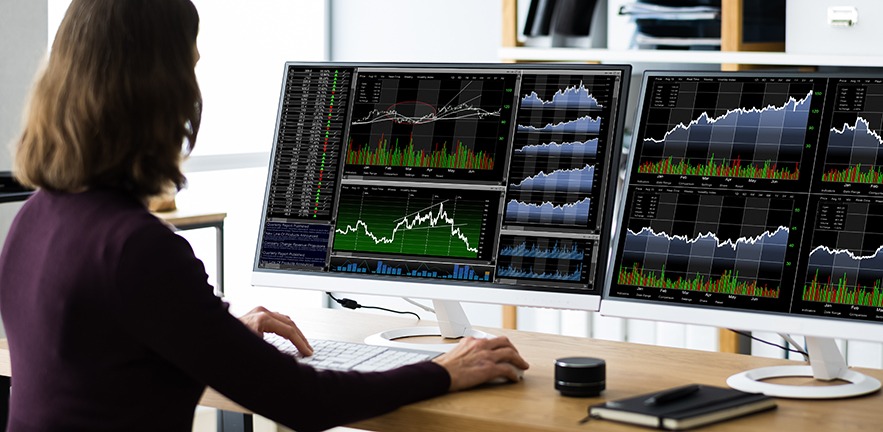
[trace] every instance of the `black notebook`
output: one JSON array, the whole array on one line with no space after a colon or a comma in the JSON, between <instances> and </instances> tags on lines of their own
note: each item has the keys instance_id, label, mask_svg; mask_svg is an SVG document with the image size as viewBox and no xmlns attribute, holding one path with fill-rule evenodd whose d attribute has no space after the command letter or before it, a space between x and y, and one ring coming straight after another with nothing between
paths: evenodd
<instances>
[{"instance_id":1,"label":"black notebook","mask_svg":"<svg viewBox=\"0 0 883 432\"><path fill-rule=\"evenodd\" d=\"M727 388L699 385L697 390L685 396L671 401L658 403L647 403L647 400L660 394L660 392L652 393L591 406L588 412L592 417L624 422L645 426L671 430L680 430L692 428L774 408L776 404L772 398L761 394L747 393Z\"/></svg>"}]
</instances>

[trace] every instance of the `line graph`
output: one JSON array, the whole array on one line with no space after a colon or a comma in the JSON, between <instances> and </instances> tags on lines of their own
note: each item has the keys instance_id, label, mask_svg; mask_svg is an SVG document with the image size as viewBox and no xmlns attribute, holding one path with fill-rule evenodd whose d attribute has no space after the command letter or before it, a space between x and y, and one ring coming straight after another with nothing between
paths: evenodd
<instances>
[{"instance_id":1,"label":"line graph","mask_svg":"<svg viewBox=\"0 0 883 432\"><path fill-rule=\"evenodd\" d=\"M533 192L570 193L585 194L590 194L592 191L595 172L595 165L586 164L580 168L554 170L548 173L540 172L535 175L527 177L517 183L512 184L510 187L512 191L524 192L528 191Z\"/></svg>"},{"instance_id":2,"label":"line graph","mask_svg":"<svg viewBox=\"0 0 883 432\"><path fill-rule=\"evenodd\" d=\"M460 191L439 189L424 189L371 186L351 186L343 185L340 197L339 217L334 232L333 250L447 257L480 258L487 253L485 242L485 228L489 217L497 210L493 193Z\"/></svg>"},{"instance_id":3,"label":"line graph","mask_svg":"<svg viewBox=\"0 0 883 432\"><path fill-rule=\"evenodd\" d=\"M363 220L357 220L355 226L349 225L343 229L337 228L334 233L344 236L353 233L363 233L378 245L396 243L396 233L419 229L431 229L441 225L450 228L450 236L459 239L466 251L478 254L477 247L472 246L469 238L461 231L460 227L444 207L446 200L416 211L392 221L395 225L388 237L382 237L374 234Z\"/></svg>"},{"instance_id":4,"label":"line graph","mask_svg":"<svg viewBox=\"0 0 883 432\"><path fill-rule=\"evenodd\" d=\"M462 73L427 70L416 73L405 73L392 69L361 73L355 85L344 170L345 176L395 176L458 180L499 181L504 166L496 161L503 160L510 133L509 120L513 112L515 75L500 72Z\"/></svg>"},{"instance_id":5,"label":"line graph","mask_svg":"<svg viewBox=\"0 0 883 432\"><path fill-rule=\"evenodd\" d=\"M551 123L548 123L542 126L524 125L519 123L517 126L517 132L550 133L590 134L596 134L600 133L601 117L592 117L590 114L573 120L568 120Z\"/></svg>"},{"instance_id":6,"label":"line graph","mask_svg":"<svg viewBox=\"0 0 883 432\"><path fill-rule=\"evenodd\" d=\"M544 224L555 225L569 225L584 226L588 224L591 207L591 199L587 197L578 201L561 204L555 204L551 202L544 202L539 204L523 202L515 199L510 200L506 205L505 221L512 223Z\"/></svg>"},{"instance_id":7,"label":"line graph","mask_svg":"<svg viewBox=\"0 0 883 432\"><path fill-rule=\"evenodd\" d=\"M690 82L652 82L640 125L641 146L636 171L640 174L682 175L784 180L798 180L808 132L812 130L810 122L814 89L812 82L790 83L756 83L737 80L733 82L704 83Z\"/></svg>"},{"instance_id":8,"label":"line graph","mask_svg":"<svg viewBox=\"0 0 883 432\"><path fill-rule=\"evenodd\" d=\"M638 233L628 229L625 242L625 250L631 252L641 251L647 260L649 254L665 254L667 261L677 258L692 261L698 257L713 257L713 261L742 262L752 262L769 265L780 265L784 261L789 232L788 228L779 226L774 232L766 231L754 237L742 237L735 239L719 239L716 233L709 232L693 237L656 232L651 227L643 227ZM688 263L688 270L681 272L667 270L664 263L659 270L635 263L630 267L620 267L618 275L618 283L625 285L634 285L694 291L778 298L779 294L778 284L770 287L766 284L759 286L757 273L736 266L715 272L696 272ZM739 280L747 276L748 280Z\"/></svg>"},{"instance_id":9,"label":"line graph","mask_svg":"<svg viewBox=\"0 0 883 432\"><path fill-rule=\"evenodd\" d=\"M549 100L542 99L535 90L521 98L521 106L525 108L536 109L598 109L603 107L593 96L582 81L577 85L572 85L556 91Z\"/></svg>"},{"instance_id":10,"label":"line graph","mask_svg":"<svg viewBox=\"0 0 883 432\"><path fill-rule=\"evenodd\" d=\"M825 171L822 177L823 182L883 184L883 141L883 137L871 127L868 120L858 115L853 123L843 123L841 127L834 126L830 130L828 140L828 148L825 163Z\"/></svg>"},{"instance_id":11,"label":"line graph","mask_svg":"<svg viewBox=\"0 0 883 432\"><path fill-rule=\"evenodd\" d=\"M808 254L806 275L801 298L805 301L883 307L883 237L883 214L877 213L883 210L883 202L858 199L839 200L821 198L818 205L811 249Z\"/></svg>"},{"instance_id":12,"label":"line graph","mask_svg":"<svg viewBox=\"0 0 883 432\"><path fill-rule=\"evenodd\" d=\"M411 125L421 125L441 121L452 121L468 119L475 119L479 120L489 117L499 118L502 108L497 109L493 111L470 105L470 101L456 105L437 108L430 104L418 101L397 102L386 109L381 110L377 109L372 110L363 118L352 121L352 125L362 125L386 122L392 122ZM420 111L430 111L424 114L419 114ZM404 111L412 114L405 114L399 111ZM467 83L465 89L472 83ZM474 99L481 97L477 95Z\"/></svg>"},{"instance_id":13,"label":"line graph","mask_svg":"<svg viewBox=\"0 0 883 432\"><path fill-rule=\"evenodd\" d=\"M593 158L597 157L598 149L598 138L592 138L584 141L576 141L559 143L552 141L547 143L533 144L523 146L514 150L515 156L520 156L560 158Z\"/></svg>"},{"instance_id":14,"label":"line graph","mask_svg":"<svg viewBox=\"0 0 883 432\"><path fill-rule=\"evenodd\" d=\"M648 188L636 190L627 209L628 217L620 261L617 265L617 283L621 285L747 296L777 298L784 283L784 266L793 242L790 236L792 228L799 228L791 221L796 199L788 195L773 197L758 193L747 196L725 193L708 194L668 192Z\"/></svg>"}]
</instances>

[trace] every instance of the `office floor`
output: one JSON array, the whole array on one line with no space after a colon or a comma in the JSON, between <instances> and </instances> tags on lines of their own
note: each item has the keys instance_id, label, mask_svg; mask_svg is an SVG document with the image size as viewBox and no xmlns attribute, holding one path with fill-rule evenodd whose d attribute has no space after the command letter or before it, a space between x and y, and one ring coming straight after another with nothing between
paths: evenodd
<instances>
[{"instance_id":1,"label":"office floor","mask_svg":"<svg viewBox=\"0 0 883 432\"><path fill-rule=\"evenodd\" d=\"M192 432L217 432L217 425L216 420L217 410L210 408L199 406L196 410L194 417L194 422ZM255 416L254 427L254 432L292 432L291 429L284 427L262 417ZM360 430L356 429L341 427L331 429L325 432L359 432Z\"/></svg>"},{"instance_id":2,"label":"office floor","mask_svg":"<svg viewBox=\"0 0 883 432\"><path fill-rule=\"evenodd\" d=\"M217 432L217 410L210 408L199 406L196 410L194 417L194 422L192 432ZM255 415L254 420L254 432L291 432L291 429L278 425L271 421Z\"/></svg>"}]
</instances>

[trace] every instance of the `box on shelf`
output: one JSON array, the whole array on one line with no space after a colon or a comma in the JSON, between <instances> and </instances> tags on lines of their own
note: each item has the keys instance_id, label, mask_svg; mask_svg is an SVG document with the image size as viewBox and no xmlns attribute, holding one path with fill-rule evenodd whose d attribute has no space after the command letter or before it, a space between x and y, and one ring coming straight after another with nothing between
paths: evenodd
<instances>
[{"instance_id":1,"label":"box on shelf","mask_svg":"<svg viewBox=\"0 0 883 432\"><path fill-rule=\"evenodd\" d=\"M524 19L523 29L524 45L534 47L563 47L586 48L602 48L606 46L606 8L607 4L605 0L530 0Z\"/></svg>"},{"instance_id":2,"label":"box on shelf","mask_svg":"<svg viewBox=\"0 0 883 432\"><path fill-rule=\"evenodd\" d=\"M800 54L880 55L879 43L883 38L883 3L879 0L789 0L786 6L786 52Z\"/></svg>"}]
</instances>

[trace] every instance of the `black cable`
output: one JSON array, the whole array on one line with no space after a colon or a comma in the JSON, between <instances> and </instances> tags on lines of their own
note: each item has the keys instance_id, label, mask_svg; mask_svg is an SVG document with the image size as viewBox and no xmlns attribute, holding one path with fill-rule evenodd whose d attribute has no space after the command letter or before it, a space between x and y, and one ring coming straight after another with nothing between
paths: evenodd
<instances>
[{"instance_id":1,"label":"black cable","mask_svg":"<svg viewBox=\"0 0 883 432\"><path fill-rule=\"evenodd\" d=\"M804 358L808 360L809 354L803 350L797 349L792 349L786 346L784 346L753 336L752 334L733 329L729 329L730 331L768 345L776 347L784 350L790 352L801 354Z\"/></svg>"},{"instance_id":2,"label":"black cable","mask_svg":"<svg viewBox=\"0 0 883 432\"><path fill-rule=\"evenodd\" d=\"M346 298L340 299L333 296L330 292L325 292L328 296L342 307L355 310L360 308L381 310L383 311L400 314L410 314L415 316L420 321L420 316L416 313L409 311L399 311L381 307L371 306L365 306L361 305L354 300Z\"/></svg>"}]
</instances>

